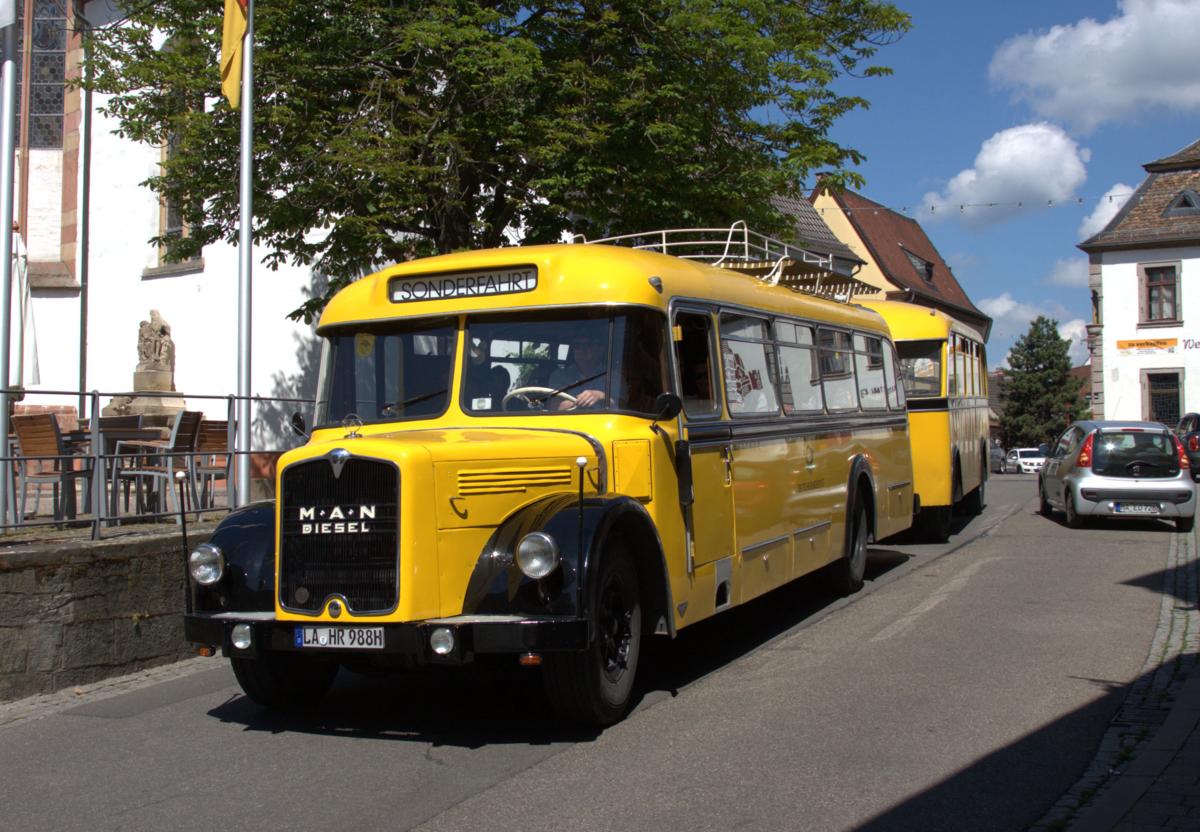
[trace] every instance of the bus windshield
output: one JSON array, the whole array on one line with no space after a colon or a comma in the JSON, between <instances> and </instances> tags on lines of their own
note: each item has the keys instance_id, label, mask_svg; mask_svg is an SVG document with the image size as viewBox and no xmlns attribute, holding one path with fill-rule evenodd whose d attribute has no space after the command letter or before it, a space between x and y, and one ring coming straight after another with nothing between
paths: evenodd
<instances>
[{"instance_id":1,"label":"bus windshield","mask_svg":"<svg viewBox=\"0 0 1200 832\"><path fill-rule=\"evenodd\" d=\"M943 341L934 340L922 341L899 341L895 343L899 356L906 395L910 398L931 397L939 396L941 391L941 357Z\"/></svg>"},{"instance_id":2,"label":"bus windshield","mask_svg":"<svg viewBox=\"0 0 1200 832\"><path fill-rule=\"evenodd\" d=\"M449 402L457 329L454 320L431 323L425 322L406 331L398 331L395 323L350 325L329 335L323 356L318 393L316 419L318 425L338 424L348 417L354 416L366 423L435 416L445 411Z\"/></svg>"},{"instance_id":3,"label":"bus windshield","mask_svg":"<svg viewBox=\"0 0 1200 832\"><path fill-rule=\"evenodd\" d=\"M667 389L664 358L666 322L661 314L645 309L631 309L613 313L606 309L600 312L535 313L467 318L466 339L470 359L464 376L463 409L479 415L518 411L545 412L613 410L652 414L656 397Z\"/></svg>"}]
</instances>

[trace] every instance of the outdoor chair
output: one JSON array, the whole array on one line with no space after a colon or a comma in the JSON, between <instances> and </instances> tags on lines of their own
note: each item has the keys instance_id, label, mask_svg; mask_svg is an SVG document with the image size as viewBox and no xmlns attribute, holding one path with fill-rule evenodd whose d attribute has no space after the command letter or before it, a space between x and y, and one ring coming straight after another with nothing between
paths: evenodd
<instances>
[{"instance_id":1,"label":"outdoor chair","mask_svg":"<svg viewBox=\"0 0 1200 832\"><path fill-rule=\"evenodd\" d=\"M213 508L215 504L216 480L223 479L226 485L226 503L228 504L229 485L231 481L232 456L229 450L229 422L225 420L210 420L206 419L201 422L195 448L195 453L191 458L192 491L194 496L198 498L194 504L199 508Z\"/></svg>"},{"instance_id":2,"label":"outdoor chair","mask_svg":"<svg viewBox=\"0 0 1200 832\"><path fill-rule=\"evenodd\" d=\"M183 411L173 418L167 438L162 440L119 441L116 445L116 466L113 486L112 515L118 515L117 494L118 485L124 488L125 510L129 510L130 487L134 487L137 514L148 513L151 506L151 495L155 495L153 502L154 510L160 511L164 505L169 505L177 523L182 522L179 513L181 509L176 493L175 474L180 471L188 473L188 488L193 505L196 501L194 486L190 474L190 463L203 413L197 411Z\"/></svg>"},{"instance_id":3,"label":"outdoor chair","mask_svg":"<svg viewBox=\"0 0 1200 832\"><path fill-rule=\"evenodd\" d=\"M17 461L18 485L21 500L18 521L23 523L26 513L28 483L35 483L38 487L34 510L35 515L40 502L41 483L51 482L55 521L75 518L75 485L80 479L90 486L92 473L88 458L75 455L64 440L56 418L52 413L11 416L11 425L16 436L20 457ZM85 511L90 507L90 488L85 488ZM84 463L82 468L74 467L77 459Z\"/></svg>"}]
</instances>

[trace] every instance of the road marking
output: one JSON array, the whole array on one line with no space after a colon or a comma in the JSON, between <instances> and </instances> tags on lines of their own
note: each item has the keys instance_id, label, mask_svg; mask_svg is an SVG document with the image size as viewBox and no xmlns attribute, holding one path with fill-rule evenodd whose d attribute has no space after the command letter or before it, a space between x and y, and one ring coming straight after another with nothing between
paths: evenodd
<instances>
[{"instance_id":1,"label":"road marking","mask_svg":"<svg viewBox=\"0 0 1200 832\"><path fill-rule=\"evenodd\" d=\"M914 625L919 618L934 609L951 596L965 588L970 579L987 563L1007 559L999 557L979 559L960 572L910 612L898 619L871 638L871 642L883 641L905 633Z\"/></svg>"}]
</instances>

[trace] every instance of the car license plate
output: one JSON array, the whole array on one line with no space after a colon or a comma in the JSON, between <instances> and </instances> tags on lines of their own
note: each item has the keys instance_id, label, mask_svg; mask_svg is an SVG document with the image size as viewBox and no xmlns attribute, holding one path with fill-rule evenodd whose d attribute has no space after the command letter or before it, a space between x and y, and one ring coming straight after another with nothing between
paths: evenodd
<instances>
[{"instance_id":1,"label":"car license plate","mask_svg":"<svg viewBox=\"0 0 1200 832\"><path fill-rule=\"evenodd\" d=\"M1140 514L1147 514L1156 515L1160 513L1160 508L1158 504L1154 503L1116 503L1114 507L1115 512L1119 513Z\"/></svg>"},{"instance_id":2,"label":"car license plate","mask_svg":"<svg viewBox=\"0 0 1200 832\"><path fill-rule=\"evenodd\" d=\"M384 649L384 627L322 626L309 626L299 625L295 627L294 642L296 647L304 649L312 648L357 649Z\"/></svg>"}]
</instances>

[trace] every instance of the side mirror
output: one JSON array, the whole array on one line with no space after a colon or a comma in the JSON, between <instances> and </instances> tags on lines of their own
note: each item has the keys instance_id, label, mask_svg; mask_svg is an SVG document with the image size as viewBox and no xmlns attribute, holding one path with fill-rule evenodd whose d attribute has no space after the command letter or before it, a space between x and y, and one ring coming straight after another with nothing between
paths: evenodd
<instances>
[{"instance_id":1,"label":"side mirror","mask_svg":"<svg viewBox=\"0 0 1200 832\"><path fill-rule=\"evenodd\" d=\"M291 427L296 434L308 439L308 434L305 419L299 411L293 413L290 422Z\"/></svg>"},{"instance_id":2,"label":"side mirror","mask_svg":"<svg viewBox=\"0 0 1200 832\"><path fill-rule=\"evenodd\" d=\"M1044 457L1049 456L1050 448L1048 444L1044 443L1038 446L1038 450L1040 455Z\"/></svg>"},{"instance_id":3,"label":"side mirror","mask_svg":"<svg viewBox=\"0 0 1200 832\"><path fill-rule=\"evenodd\" d=\"M673 419L682 411L683 405L681 398L676 393L666 392L659 395L656 399L654 405L654 410L656 414L656 421L663 421Z\"/></svg>"}]
</instances>

